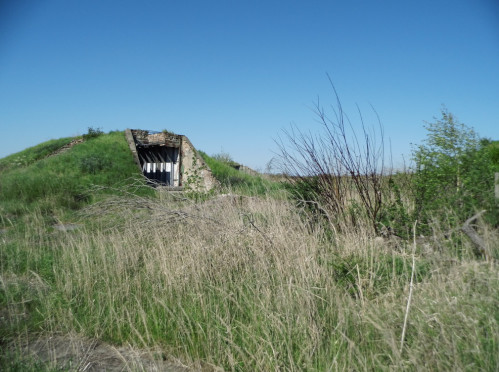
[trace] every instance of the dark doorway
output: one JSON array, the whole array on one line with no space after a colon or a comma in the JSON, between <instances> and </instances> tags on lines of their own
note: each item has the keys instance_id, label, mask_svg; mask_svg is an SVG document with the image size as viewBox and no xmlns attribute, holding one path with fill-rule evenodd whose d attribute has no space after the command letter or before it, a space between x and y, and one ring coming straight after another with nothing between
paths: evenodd
<instances>
[{"instance_id":1,"label":"dark doorway","mask_svg":"<svg viewBox=\"0 0 499 372\"><path fill-rule=\"evenodd\" d=\"M155 183L167 186L180 186L179 157L180 153L179 148L155 145L151 146L139 146L137 150L143 174L149 179Z\"/></svg>"}]
</instances>

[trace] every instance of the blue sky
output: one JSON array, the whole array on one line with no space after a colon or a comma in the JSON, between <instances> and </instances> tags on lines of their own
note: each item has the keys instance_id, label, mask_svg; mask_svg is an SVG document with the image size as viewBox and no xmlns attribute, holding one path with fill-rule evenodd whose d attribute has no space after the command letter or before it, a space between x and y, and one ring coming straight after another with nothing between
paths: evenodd
<instances>
[{"instance_id":1,"label":"blue sky","mask_svg":"<svg viewBox=\"0 0 499 372\"><path fill-rule=\"evenodd\" d=\"M442 104L462 122L474 128L481 136L499 140L499 4L497 0L339 1L237 1L128 1L94 0L76 1L6 1L0 2L0 158L46 140L86 133L89 126L107 131L134 128L157 130L167 129L188 136L196 147L210 154L225 152L241 163L263 170L277 148L274 141L282 130L293 124L305 131L319 129L312 107L319 97L325 107L335 102L326 73L330 75L345 109L355 125L358 105L368 123L375 119L371 106L377 111L391 144L395 166L410 157L411 143L420 143L426 135L422 124L439 116Z\"/></svg>"}]
</instances>

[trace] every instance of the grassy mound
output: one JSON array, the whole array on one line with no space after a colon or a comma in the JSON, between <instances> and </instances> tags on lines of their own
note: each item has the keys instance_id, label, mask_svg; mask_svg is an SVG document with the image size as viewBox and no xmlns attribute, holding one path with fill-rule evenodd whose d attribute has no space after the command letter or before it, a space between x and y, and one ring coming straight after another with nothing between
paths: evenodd
<instances>
[{"instance_id":1,"label":"grassy mound","mask_svg":"<svg viewBox=\"0 0 499 372\"><path fill-rule=\"evenodd\" d=\"M261 175L252 175L235 169L232 165L233 161L225 161L214 158L201 151L199 152L203 159L210 168L214 177L219 181L224 191L232 191L236 193L248 195L263 195L276 192L284 188L278 183L270 180Z\"/></svg>"},{"instance_id":2,"label":"grassy mound","mask_svg":"<svg viewBox=\"0 0 499 372\"><path fill-rule=\"evenodd\" d=\"M0 213L2 219L1 223L6 224L6 219L14 219L35 210L40 211L42 215L52 215L77 209L98 197L101 192L92 189L93 186L111 187L126 184L131 179L140 177L140 173L134 162L126 141L123 132L114 132L88 138L84 141L55 156L49 156L71 142L74 138L67 138L49 141L5 158L0 161Z\"/></svg>"}]
</instances>

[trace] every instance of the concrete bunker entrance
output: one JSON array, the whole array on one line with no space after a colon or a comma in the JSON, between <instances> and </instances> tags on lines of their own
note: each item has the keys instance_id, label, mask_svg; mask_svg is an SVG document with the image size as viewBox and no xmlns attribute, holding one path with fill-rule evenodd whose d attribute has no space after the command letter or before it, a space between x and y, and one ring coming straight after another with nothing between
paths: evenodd
<instances>
[{"instance_id":1,"label":"concrete bunker entrance","mask_svg":"<svg viewBox=\"0 0 499 372\"><path fill-rule=\"evenodd\" d=\"M186 136L182 135L178 135L165 130L161 132L147 130L133 129L125 129L125 136L136 163L144 176L148 179L151 186L166 186L168 190L175 191L179 191L186 187L192 190L210 190L218 183L213 177L209 168Z\"/></svg>"},{"instance_id":2,"label":"concrete bunker entrance","mask_svg":"<svg viewBox=\"0 0 499 372\"><path fill-rule=\"evenodd\" d=\"M166 186L177 187L181 185L180 164L180 148L157 145L145 145L137 147L137 152L141 166L142 172L149 180Z\"/></svg>"}]
</instances>

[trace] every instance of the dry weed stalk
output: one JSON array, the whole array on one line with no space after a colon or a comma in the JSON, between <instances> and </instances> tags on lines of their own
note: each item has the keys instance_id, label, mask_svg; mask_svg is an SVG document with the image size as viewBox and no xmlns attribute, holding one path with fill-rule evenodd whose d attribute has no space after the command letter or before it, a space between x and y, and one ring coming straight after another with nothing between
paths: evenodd
<instances>
[{"instance_id":1,"label":"dry weed stalk","mask_svg":"<svg viewBox=\"0 0 499 372\"><path fill-rule=\"evenodd\" d=\"M288 178L290 182L302 184L305 189L314 191L318 200L330 211L330 215L337 216L338 221L346 216L349 202L354 196L358 197L374 231L379 232L379 216L383 203L383 180L388 175L384 163L384 131L378 115L374 109L377 119L377 128L367 128L363 117L359 109L360 130L355 130L350 120L344 111L337 92L328 75L334 93L336 104L333 108L334 118L328 116L319 101L315 104L314 111L323 130L321 135L315 136L310 133L304 133L294 126L288 131L284 131L284 140L280 138L276 141L279 148L279 152L277 160L279 168Z\"/></svg>"},{"instance_id":2,"label":"dry weed stalk","mask_svg":"<svg viewBox=\"0 0 499 372\"><path fill-rule=\"evenodd\" d=\"M415 254L417 245L416 240L416 231L417 221L415 221L413 228L413 244L412 261L411 276L409 288L409 293L407 303L402 331L400 345L400 353L402 353L405 337L410 306L411 304L413 288L414 275L415 265Z\"/></svg>"}]
</instances>

